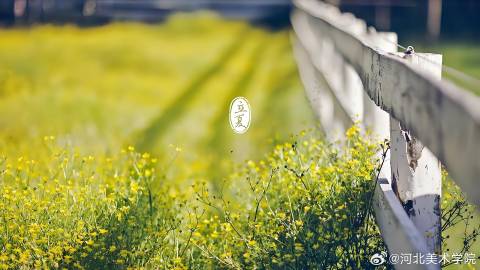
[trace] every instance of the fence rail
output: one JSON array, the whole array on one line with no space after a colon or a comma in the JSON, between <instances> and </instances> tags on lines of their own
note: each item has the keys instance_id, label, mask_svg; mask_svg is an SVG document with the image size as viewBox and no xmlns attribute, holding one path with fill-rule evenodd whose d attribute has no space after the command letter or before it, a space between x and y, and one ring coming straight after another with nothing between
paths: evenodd
<instances>
[{"instance_id":1,"label":"fence rail","mask_svg":"<svg viewBox=\"0 0 480 270\"><path fill-rule=\"evenodd\" d=\"M336 139L356 120L360 120L364 126L370 128L381 137L391 140L390 162L385 162L376 190L374 207L378 224L390 253L441 253L441 227L440 206L441 184L440 161L473 203L480 206L480 189L478 189L480 168L480 98L449 83L441 80L442 56L436 54L398 53L396 44L397 38L395 33L379 33L351 14L340 12L336 7L314 0L295 0L291 19L293 28L294 50L301 78L312 107L320 120L329 139ZM438 269L438 265L397 265L397 269Z\"/></svg>"}]
</instances>

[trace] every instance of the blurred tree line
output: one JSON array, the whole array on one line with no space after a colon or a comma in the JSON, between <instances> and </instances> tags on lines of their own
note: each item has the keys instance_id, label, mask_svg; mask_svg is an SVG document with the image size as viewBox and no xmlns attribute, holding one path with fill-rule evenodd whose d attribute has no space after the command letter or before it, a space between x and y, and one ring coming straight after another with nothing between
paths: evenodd
<instances>
[{"instance_id":1,"label":"blurred tree line","mask_svg":"<svg viewBox=\"0 0 480 270\"><path fill-rule=\"evenodd\" d=\"M173 12L180 11L193 11L201 9L207 9L216 11L229 18L242 19L278 27L288 26L291 0L107 0L0 0L0 24L6 25L39 23L46 22L69 22L95 24L113 20L138 20L150 22L156 22L161 21ZM477 39L480 35L480 1L474 0L324 0L340 7L344 11L353 13L381 31L394 31L404 38L411 39L423 38L433 41L443 38L452 39Z\"/></svg>"},{"instance_id":2,"label":"blurred tree line","mask_svg":"<svg viewBox=\"0 0 480 270\"><path fill-rule=\"evenodd\" d=\"M414 39L423 38L427 41L435 41L439 39L478 39L480 35L480 1L476 0L325 0L340 7L342 11L354 13L356 16L366 20L369 25L375 26L378 30L395 32L406 39Z\"/></svg>"},{"instance_id":3,"label":"blurred tree line","mask_svg":"<svg viewBox=\"0 0 480 270\"><path fill-rule=\"evenodd\" d=\"M227 18L242 19L276 28L281 28L289 25L289 15L292 4L290 0L0 0L0 23L6 26L50 22L58 23L71 22L82 24L93 24L107 22L113 20L130 20L150 22L157 22L162 21L171 14L178 11L187 12L202 10L212 10Z\"/></svg>"}]
</instances>

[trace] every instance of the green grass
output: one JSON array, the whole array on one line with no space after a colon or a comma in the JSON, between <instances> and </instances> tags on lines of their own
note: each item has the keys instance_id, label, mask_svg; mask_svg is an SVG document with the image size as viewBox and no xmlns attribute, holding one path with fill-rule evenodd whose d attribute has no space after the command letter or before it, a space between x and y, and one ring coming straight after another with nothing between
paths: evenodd
<instances>
[{"instance_id":1,"label":"green grass","mask_svg":"<svg viewBox=\"0 0 480 270\"><path fill-rule=\"evenodd\" d=\"M465 42L445 41L432 46L420 45L419 51L443 54L443 64L450 67L478 80L480 80L480 45L472 42ZM459 86L480 96L480 84L473 80L466 79L461 76L459 76L454 72L444 69L442 77L453 82Z\"/></svg>"}]
</instances>

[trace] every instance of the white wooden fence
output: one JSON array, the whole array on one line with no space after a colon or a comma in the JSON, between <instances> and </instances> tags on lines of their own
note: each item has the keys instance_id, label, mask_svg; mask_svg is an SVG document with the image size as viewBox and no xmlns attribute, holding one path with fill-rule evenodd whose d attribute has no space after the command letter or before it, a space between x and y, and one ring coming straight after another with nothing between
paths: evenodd
<instances>
[{"instance_id":1,"label":"white wooden fence","mask_svg":"<svg viewBox=\"0 0 480 270\"><path fill-rule=\"evenodd\" d=\"M390 254L420 254L426 256L430 254L441 254L441 212L440 207L441 185L440 161L473 203L480 206L480 112L480 98L441 80L442 55L415 53L397 53L397 37L395 33L380 33L366 26L365 22L347 13L342 13L335 7L316 0L294 0L295 7L292 16L294 49L302 80L313 109L318 116L328 138L334 140L340 137L354 121L359 120L365 128L369 128L382 138L390 140L391 148L389 162L385 162L375 191L374 204L376 219ZM395 264L396 269L439 269L440 264Z\"/></svg>"}]
</instances>

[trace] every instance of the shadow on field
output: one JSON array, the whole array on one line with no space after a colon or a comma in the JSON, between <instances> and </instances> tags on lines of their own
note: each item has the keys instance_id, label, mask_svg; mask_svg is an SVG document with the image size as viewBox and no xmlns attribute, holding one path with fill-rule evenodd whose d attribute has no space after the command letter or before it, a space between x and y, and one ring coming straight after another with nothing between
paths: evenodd
<instances>
[{"instance_id":1,"label":"shadow on field","mask_svg":"<svg viewBox=\"0 0 480 270\"><path fill-rule=\"evenodd\" d=\"M228 124L229 122L228 117L230 108L228 106L233 99L238 96L242 96L246 93L250 86L255 73L258 69L256 68L261 61L261 58L264 54L268 41L264 40L255 47L249 58L247 69L230 90L229 94L223 104L223 109L218 113L213 122L214 133L207 141L206 145L210 148L212 153L217 160L220 160L225 153L227 153L232 144L227 142L226 133L228 130ZM212 167L216 166L214 161L210 165L212 170L208 170L214 173L213 178L218 179L222 172L218 167L215 171Z\"/></svg>"},{"instance_id":2,"label":"shadow on field","mask_svg":"<svg viewBox=\"0 0 480 270\"><path fill-rule=\"evenodd\" d=\"M249 30L250 29L246 29L237 34L237 38L227 48L214 63L213 65L203 72L200 72L198 76L192 79L191 83L187 85L187 86L181 95L171 104L138 135L136 146L140 151L145 151L152 148L155 144L158 138L162 136L168 129L175 119L179 118L186 110L189 101L193 99L196 95L200 94L202 86L206 84L210 78L214 76L218 71L222 70L227 62L242 46L247 39L245 37Z\"/></svg>"}]
</instances>

